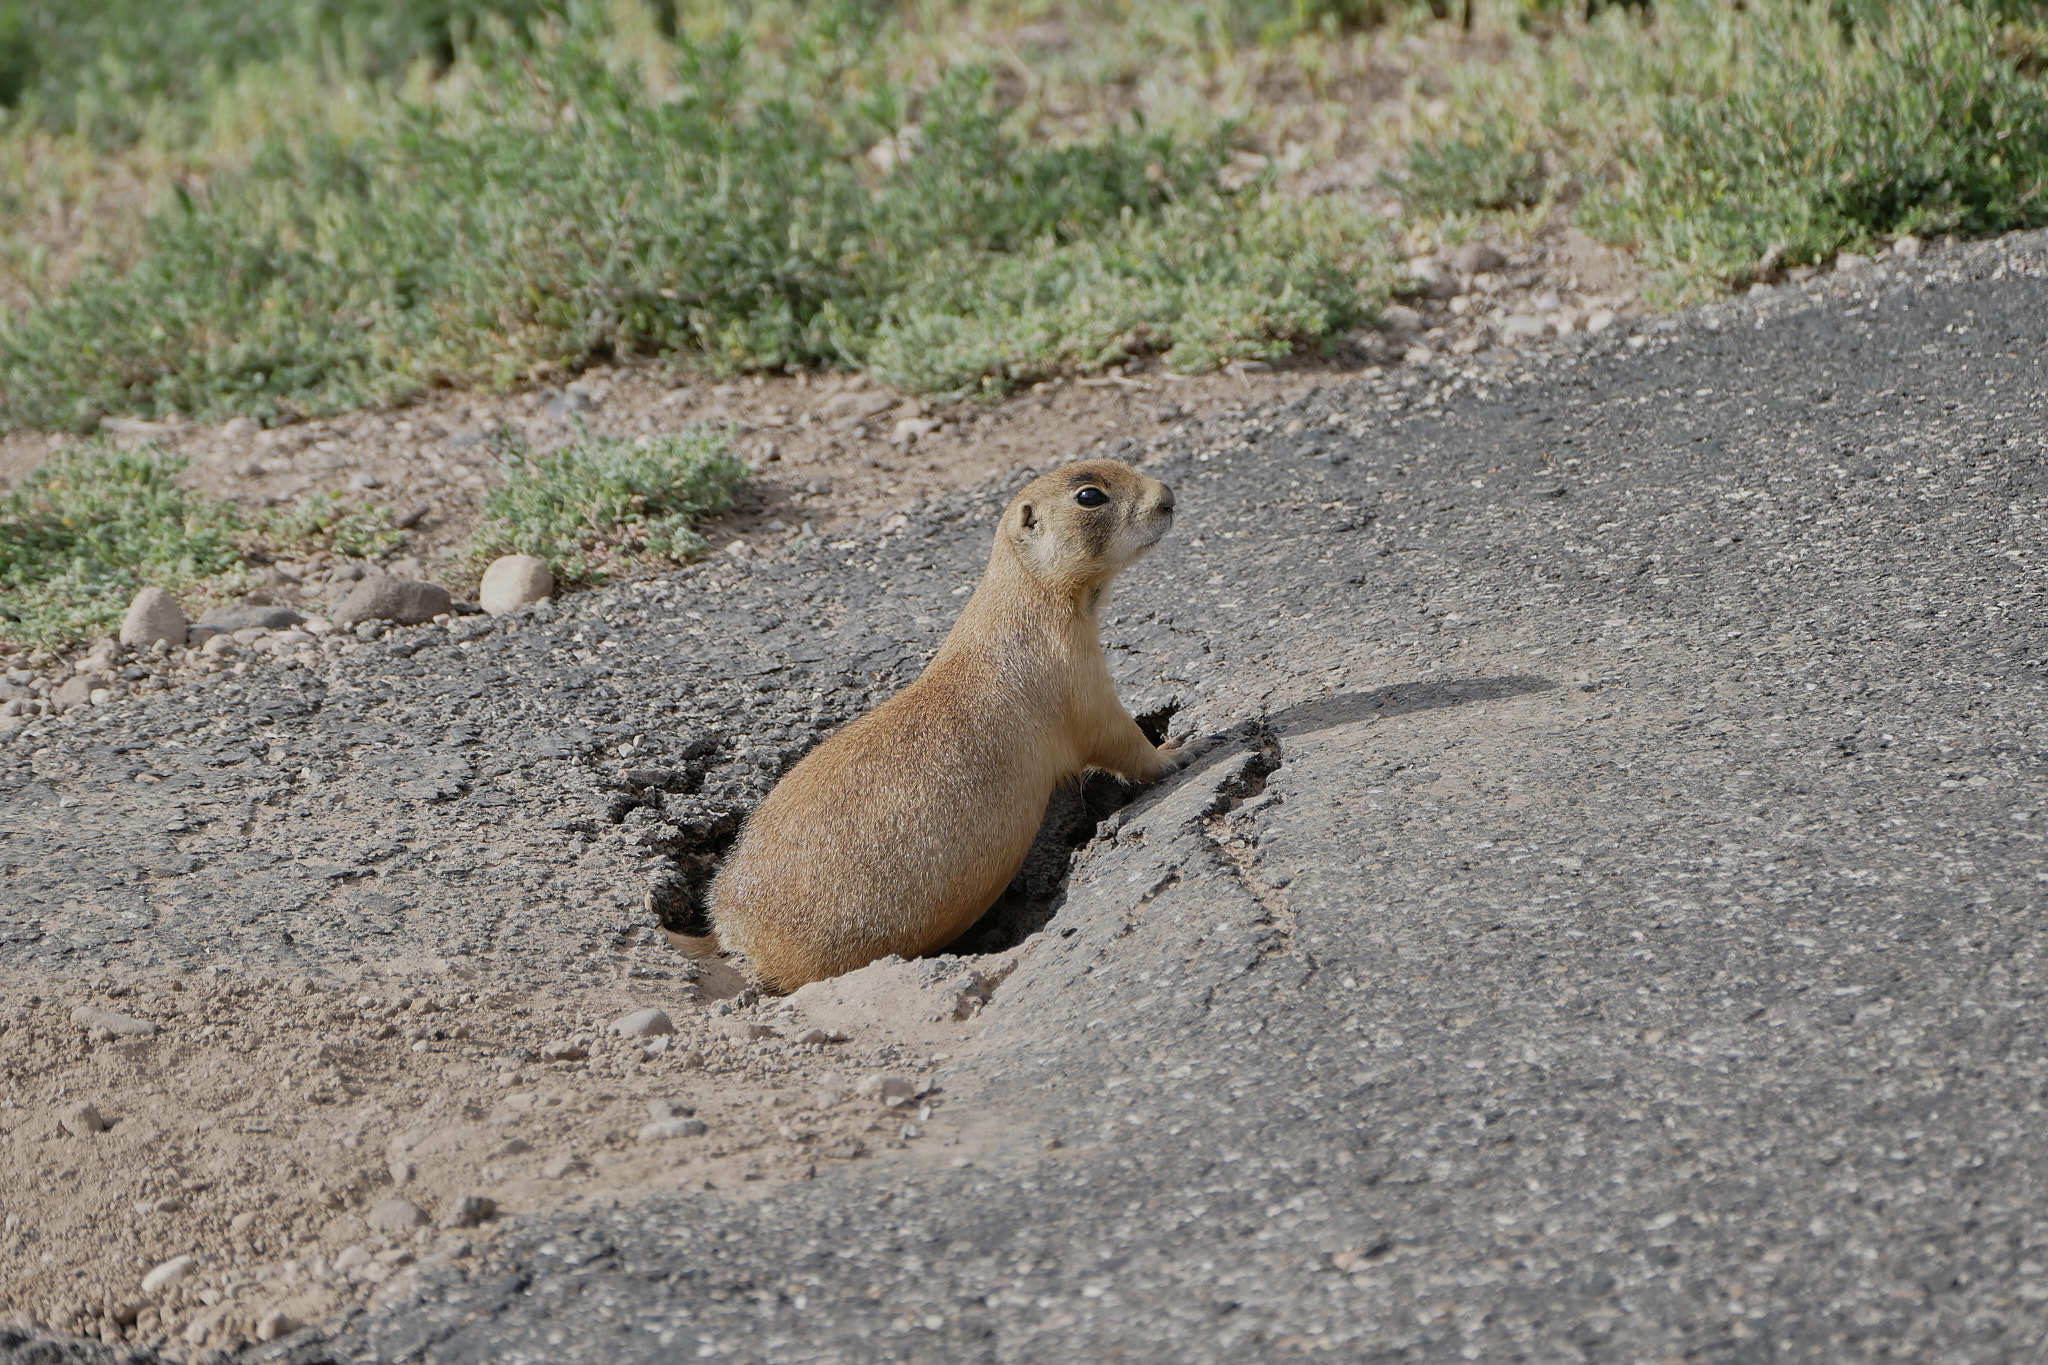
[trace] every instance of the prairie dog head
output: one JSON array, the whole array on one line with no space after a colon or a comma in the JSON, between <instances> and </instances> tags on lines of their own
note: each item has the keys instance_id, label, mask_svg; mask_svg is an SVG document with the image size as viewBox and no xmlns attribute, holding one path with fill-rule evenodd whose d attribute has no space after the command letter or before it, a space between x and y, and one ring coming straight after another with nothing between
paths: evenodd
<instances>
[{"instance_id":1,"label":"prairie dog head","mask_svg":"<svg viewBox=\"0 0 2048 1365\"><path fill-rule=\"evenodd\" d=\"M1035 479L1016 495L1004 513L997 536L1012 545L1020 562L1034 576L1065 591L1079 592L1101 585L1134 562L1160 540L1173 523L1174 495L1168 486L1118 461L1097 458L1061 466Z\"/></svg>"}]
</instances>

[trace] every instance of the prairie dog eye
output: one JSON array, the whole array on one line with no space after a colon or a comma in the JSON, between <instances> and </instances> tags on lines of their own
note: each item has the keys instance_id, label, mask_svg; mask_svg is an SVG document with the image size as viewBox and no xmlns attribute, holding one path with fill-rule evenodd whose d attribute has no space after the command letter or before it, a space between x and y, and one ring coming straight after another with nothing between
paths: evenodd
<instances>
[{"instance_id":1,"label":"prairie dog eye","mask_svg":"<svg viewBox=\"0 0 2048 1365\"><path fill-rule=\"evenodd\" d=\"M1108 495L1099 488L1091 487L1084 487L1076 492L1075 500L1080 506L1090 508L1102 506L1109 501Z\"/></svg>"}]
</instances>

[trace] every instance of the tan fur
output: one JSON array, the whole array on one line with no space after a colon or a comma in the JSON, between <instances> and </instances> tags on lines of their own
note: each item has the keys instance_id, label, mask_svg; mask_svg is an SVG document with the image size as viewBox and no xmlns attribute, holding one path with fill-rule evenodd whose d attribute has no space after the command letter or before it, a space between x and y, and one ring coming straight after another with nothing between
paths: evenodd
<instances>
[{"instance_id":1,"label":"tan fur","mask_svg":"<svg viewBox=\"0 0 2048 1365\"><path fill-rule=\"evenodd\" d=\"M940 650L915 683L829 738L785 776L751 817L710 891L710 908L720 942L745 954L765 984L782 991L852 970L890 953L912 956L941 948L969 927L995 900L1022 865L1056 785L1093 767L1136 781L1152 781L1184 763L1177 745L1154 746L1116 697L1099 641L1099 615L1110 579L1151 547L1172 523L1172 490L1117 461L1093 460L1063 466L1032 481L1005 509L987 569ZM1081 487L1099 488L1110 501L1092 509L1075 501Z\"/></svg>"}]
</instances>

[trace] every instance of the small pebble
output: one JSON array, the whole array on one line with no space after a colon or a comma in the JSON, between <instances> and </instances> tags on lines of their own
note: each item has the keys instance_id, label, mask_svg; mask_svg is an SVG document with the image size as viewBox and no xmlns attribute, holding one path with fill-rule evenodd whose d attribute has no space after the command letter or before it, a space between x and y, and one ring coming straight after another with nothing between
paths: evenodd
<instances>
[{"instance_id":1,"label":"small pebble","mask_svg":"<svg viewBox=\"0 0 2048 1365\"><path fill-rule=\"evenodd\" d=\"M187 1277L196 1265L196 1258L190 1255L183 1255L161 1262L144 1276L141 1283L142 1292L147 1295L154 1296Z\"/></svg>"},{"instance_id":2,"label":"small pebble","mask_svg":"<svg viewBox=\"0 0 2048 1365\"><path fill-rule=\"evenodd\" d=\"M439 1224L442 1230L473 1228L495 1217L498 1207L492 1198L479 1194L464 1195L444 1212Z\"/></svg>"},{"instance_id":3,"label":"small pebble","mask_svg":"<svg viewBox=\"0 0 2048 1365\"><path fill-rule=\"evenodd\" d=\"M701 1135L707 1131L707 1125L703 1120L692 1118L669 1118L646 1123L638 1131L637 1138L641 1141L654 1141Z\"/></svg>"},{"instance_id":4,"label":"small pebble","mask_svg":"<svg viewBox=\"0 0 2048 1365\"><path fill-rule=\"evenodd\" d=\"M256 1322L256 1335L259 1341L268 1342L298 1330L301 1324L289 1314L280 1309L272 1309L259 1316Z\"/></svg>"},{"instance_id":5,"label":"small pebble","mask_svg":"<svg viewBox=\"0 0 2048 1365\"><path fill-rule=\"evenodd\" d=\"M674 1033L674 1026L666 1012L658 1008L647 1008L626 1015L612 1022L609 1027L612 1032L627 1037L648 1037Z\"/></svg>"},{"instance_id":6,"label":"small pebble","mask_svg":"<svg viewBox=\"0 0 2048 1365\"><path fill-rule=\"evenodd\" d=\"M129 606L120 629L120 643L139 648L146 648L160 642L169 645L183 645L188 625L184 611L174 596L159 587L145 587L138 593Z\"/></svg>"},{"instance_id":7,"label":"small pebble","mask_svg":"<svg viewBox=\"0 0 2048 1365\"><path fill-rule=\"evenodd\" d=\"M430 1220L426 1212L410 1201L402 1198L391 1198L380 1202L371 1208L365 1216L365 1221L370 1230L391 1237L400 1237L428 1224Z\"/></svg>"},{"instance_id":8,"label":"small pebble","mask_svg":"<svg viewBox=\"0 0 2048 1365\"><path fill-rule=\"evenodd\" d=\"M105 1131L109 1126L94 1104L81 1101L64 1108L57 1121L64 1130L74 1136L91 1136Z\"/></svg>"},{"instance_id":9,"label":"small pebble","mask_svg":"<svg viewBox=\"0 0 2048 1365\"><path fill-rule=\"evenodd\" d=\"M484 573L479 591L479 603L487 614L500 615L527 604L548 598L554 590L554 578L546 561L533 555L516 554L501 557L493 561Z\"/></svg>"},{"instance_id":10,"label":"small pebble","mask_svg":"<svg viewBox=\"0 0 2048 1365\"><path fill-rule=\"evenodd\" d=\"M916 1098L917 1084L910 1078L899 1073L877 1072L864 1077L854 1084L855 1093L865 1098L877 1099L886 1106L898 1107Z\"/></svg>"},{"instance_id":11,"label":"small pebble","mask_svg":"<svg viewBox=\"0 0 2048 1365\"><path fill-rule=\"evenodd\" d=\"M154 1035L159 1027L153 1022L138 1019L96 1006L82 1005L72 1009L70 1020L76 1026L86 1030L103 1029L117 1035L142 1037Z\"/></svg>"}]
</instances>

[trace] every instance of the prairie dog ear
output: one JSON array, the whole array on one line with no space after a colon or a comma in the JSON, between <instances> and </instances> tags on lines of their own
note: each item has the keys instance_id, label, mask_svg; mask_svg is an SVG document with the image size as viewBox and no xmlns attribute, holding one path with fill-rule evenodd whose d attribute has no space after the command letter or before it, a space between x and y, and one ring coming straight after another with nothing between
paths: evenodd
<instances>
[{"instance_id":1,"label":"prairie dog ear","mask_svg":"<svg viewBox=\"0 0 2048 1365\"><path fill-rule=\"evenodd\" d=\"M1020 529L1028 532L1036 529L1038 522L1034 507L1029 503L1024 503L1019 510L1019 521Z\"/></svg>"}]
</instances>

